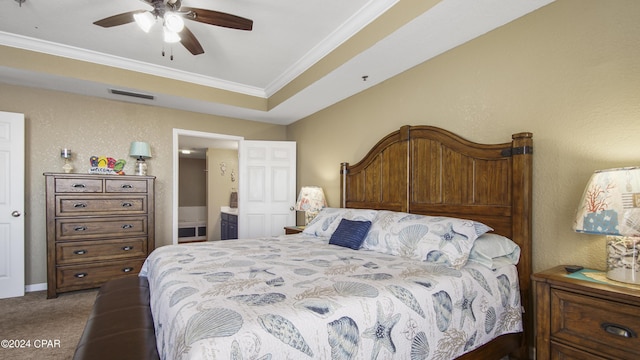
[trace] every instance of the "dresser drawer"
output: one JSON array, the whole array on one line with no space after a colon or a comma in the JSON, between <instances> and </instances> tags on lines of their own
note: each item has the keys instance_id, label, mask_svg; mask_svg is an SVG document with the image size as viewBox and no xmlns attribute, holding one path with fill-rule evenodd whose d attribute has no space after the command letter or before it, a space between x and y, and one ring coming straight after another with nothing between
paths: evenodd
<instances>
[{"instance_id":1,"label":"dresser drawer","mask_svg":"<svg viewBox=\"0 0 640 360\"><path fill-rule=\"evenodd\" d=\"M86 197L65 195L67 196L56 196L56 216L74 216L95 215L110 214L108 215L121 214L143 214L147 212L147 197L143 195L137 196L101 197Z\"/></svg>"},{"instance_id":2,"label":"dresser drawer","mask_svg":"<svg viewBox=\"0 0 640 360\"><path fill-rule=\"evenodd\" d=\"M56 256L57 264L62 265L77 263L105 260L132 258L137 257L137 258L146 256L147 252L147 238L142 238L103 240L104 241L73 242L57 243L56 248Z\"/></svg>"},{"instance_id":3,"label":"dresser drawer","mask_svg":"<svg viewBox=\"0 0 640 360\"><path fill-rule=\"evenodd\" d=\"M106 193L147 193L147 180L133 180L111 179L106 179Z\"/></svg>"},{"instance_id":4,"label":"dresser drawer","mask_svg":"<svg viewBox=\"0 0 640 360\"><path fill-rule=\"evenodd\" d=\"M598 352L610 357L620 359L640 359L640 341L638 337L640 330L640 308L626 304L556 289L551 289L551 336L553 340L574 344L579 347Z\"/></svg>"},{"instance_id":5,"label":"dresser drawer","mask_svg":"<svg viewBox=\"0 0 640 360\"><path fill-rule=\"evenodd\" d=\"M56 271L57 275L57 286L60 291L67 291L86 288L97 287L108 280L111 279L124 276L138 274L144 262L144 258L140 259L136 259L108 262L78 265L65 266L57 267Z\"/></svg>"},{"instance_id":6,"label":"dresser drawer","mask_svg":"<svg viewBox=\"0 0 640 360\"><path fill-rule=\"evenodd\" d=\"M72 178L59 178L55 180L55 193L99 193L103 192L103 183L101 179Z\"/></svg>"},{"instance_id":7,"label":"dresser drawer","mask_svg":"<svg viewBox=\"0 0 640 360\"><path fill-rule=\"evenodd\" d=\"M74 218L66 219L64 218L56 219L56 236L58 241L75 240L88 240L96 238L127 236L147 236L147 217L142 216L136 217L124 217L94 218L80 219Z\"/></svg>"},{"instance_id":8,"label":"dresser drawer","mask_svg":"<svg viewBox=\"0 0 640 360\"><path fill-rule=\"evenodd\" d=\"M551 355L550 360L607 360L605 358L569 347L559 344L552 342L551 345Z\"/></svg>"}]
</instances>

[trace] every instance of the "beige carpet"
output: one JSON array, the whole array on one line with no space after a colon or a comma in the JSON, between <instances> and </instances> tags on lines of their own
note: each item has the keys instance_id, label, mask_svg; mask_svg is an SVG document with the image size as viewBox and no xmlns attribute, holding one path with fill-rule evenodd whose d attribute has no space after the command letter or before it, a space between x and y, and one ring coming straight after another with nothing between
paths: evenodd
<instances>
[{"instance_id":1,"label":"beige carpet","mask_svg":"<svg viewBox=\"0 0 640 360\"><path fill-rule=\"evenodd\" d=\"M90 290L61 294L55 299L46 299L46 292L31 292L22 297L0 300L0 338L3 342L0 348L0 359L35 360L46 360L71 359L95 300L97 290ZM14 348L6 348L7 344L5 340L14 341L19 339L19 343L13 343ZM22 345L24 348L15 348L15 345Z\"/></svg>"}]
</instances>

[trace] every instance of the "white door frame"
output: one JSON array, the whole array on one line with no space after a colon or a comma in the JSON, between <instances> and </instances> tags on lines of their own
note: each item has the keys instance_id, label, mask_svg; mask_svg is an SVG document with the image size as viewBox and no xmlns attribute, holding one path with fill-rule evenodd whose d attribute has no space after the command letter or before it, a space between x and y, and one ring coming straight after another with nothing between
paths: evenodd
<instances>
[{"instance_id":1,"label":"white door frame","mask_svg":"<svg viewBox=\"0 0 640 360\"><path fill-rule=\"evenodd\" d=\"M179 215L178 213L179 201L179 136L184 136L197 137L214 140L221 140L240 141L244 140L244 137L221 134L174 128L173 131L173 145L172 149L173 159L173 186L172 209L172 244L178 244L178 229Z\"/></svg>"}]
</instances>

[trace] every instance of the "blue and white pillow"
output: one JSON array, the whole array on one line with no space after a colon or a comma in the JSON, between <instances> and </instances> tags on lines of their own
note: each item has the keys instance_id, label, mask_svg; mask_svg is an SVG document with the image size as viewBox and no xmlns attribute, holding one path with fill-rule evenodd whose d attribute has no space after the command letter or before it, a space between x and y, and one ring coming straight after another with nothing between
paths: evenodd
<instances>
[{"instance_id":1,"label":"blue and white pillow","mask_svg":"<svg viewBox=\"0 0 640 360\"><path fill-rule=\"evenodd\" d=\"M500 235L491 233L485 233L476 239L470 253L468 261L481 264L492 270L507 265L515 265L519 262L520 254L520 247L510 239Z\"/></svg>"},{"instance_id":2,"label":"blue and white pillow","mask_svg":"<svg viewBox=\"0 0 640 360\"><path fill-rule=\"evenodd\" d=\"M343 219L359 221L374 221L378 210L364 209L342 208L333 208L327 207L322 209L316 217L307 225L303 231L305 234L324 237L330 237L339 225L341 220Z\"/></svg>"},{"instance_id":3,"label":"blue and white pillow","mask_svg":"<svg viewBox=\"0 0 640 360\"><path fill-rule=\"evenodd\" d=\"M437 217L399 212L380 210L377 215L361 248L388 254L402 256L418 260L436 263L459 269L466 264L475 240L481 235L492 229L484 224L470 220L446 217Z\"/></svg>"}]
</instances>

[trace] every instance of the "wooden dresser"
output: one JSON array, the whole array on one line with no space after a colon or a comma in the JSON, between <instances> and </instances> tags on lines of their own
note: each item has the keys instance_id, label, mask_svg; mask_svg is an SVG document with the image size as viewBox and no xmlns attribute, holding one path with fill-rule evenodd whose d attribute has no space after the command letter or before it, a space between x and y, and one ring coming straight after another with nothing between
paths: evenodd
<instances>
[{"instance_id":1,"label":"wooden dresser","mask_svg":"<svg viewBox=\"0 0 640 360\"><path fill-rule=\"evenodd\" d=\"M141 176L45 173L46 186L47 250L47 298L55 298L60 293L98 287L108 280L119 277L138 274L143 263L147 256L155 247L154 234L154 176Z\"/></svg>"},{"instance_id":2,"label":"wooden dresser","mask_svg":"<svg viewBox=\"0 0 640 360\"><path fill-rule=\"evenodd\" d=\"M570 278L562 265L533 275L536 311L536 359L541 360L553 359L576 360L615 359L640 359L640 290L624 286L616 286L579 279Z\"/></svg>"}]
</instances>

